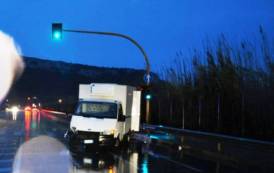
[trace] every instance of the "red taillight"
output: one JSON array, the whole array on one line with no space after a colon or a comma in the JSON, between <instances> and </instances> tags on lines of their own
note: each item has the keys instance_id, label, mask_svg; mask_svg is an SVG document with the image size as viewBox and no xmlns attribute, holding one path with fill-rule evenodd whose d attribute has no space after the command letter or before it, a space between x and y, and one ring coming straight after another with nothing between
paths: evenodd
<instances>
[{"instance_id":1,"label":"red taillight","mask_svg":"<svg viewBox=\"0 0 274 173\"><path fill-rule=\"evenodd\" d=\"M33 108L32 111L40 112L39 111L39 109L35 108Z\"/></svg>"},{"instance_id":2,"label":"red taillight","mask_svg":"<svg viewBox=\"0 0 274 173\"><path fill-rule=\"evenodd\" d=\"M27 106L27 108L26 106L24 110L26 111L30 111L31 109L31 107Z\"/></svg>"}]
</instances>

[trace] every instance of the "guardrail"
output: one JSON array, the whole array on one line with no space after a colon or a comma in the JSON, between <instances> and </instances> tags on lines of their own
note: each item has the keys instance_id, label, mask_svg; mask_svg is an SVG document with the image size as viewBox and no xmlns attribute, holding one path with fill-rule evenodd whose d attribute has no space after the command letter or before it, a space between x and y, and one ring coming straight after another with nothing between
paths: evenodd
<instances>
[{"instance_id":1,"label":"guardrail","mask_svg":"<svg viewBox=\"0 0 274 173\"><path fill-rule=\"evenodd\" d=\"M193 136L210 139L213 140L221 140L224 142L242 143L246 143L255 145L259 145L260 147L264 146L264 147L273 151L274 153L274 142L263 141L259 140L251 139L246 138L236 137L225 135L213 133L198 131L185 129L181 129L169 127L167 127L159 125L155 125L143 124L142 127L144 129L158 131L162 132L166 132L177 135L181 135L181 134Z\"/></svg>"},{"instance_id":2,"label":"guardrail","mask_svg":"<svg viewBox=\"0 0 274 173\"><path fill-rule=\"evenodd\" d=\"M236 165L243 164L254 167L258 168L258 171L265 172L269 171L274 169L274 143L270 142L263 141L225 135L211 133L192 130L183 129L179 129L170 127L159 126L155 125L143 124L142 127L144 135L148 137L146 139L150 138L149 142L155 145L163 146L167 146L167 148L173 147L177 152L181 150L191 155L199 155L199 157L203 157L209 159L228 161L232 164Z\"/></svg>"}]
</instances>

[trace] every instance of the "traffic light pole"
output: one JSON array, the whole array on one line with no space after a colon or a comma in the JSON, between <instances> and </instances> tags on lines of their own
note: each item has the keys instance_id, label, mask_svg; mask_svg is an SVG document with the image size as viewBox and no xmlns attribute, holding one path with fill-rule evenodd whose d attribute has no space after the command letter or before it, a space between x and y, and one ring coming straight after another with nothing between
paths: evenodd
<instances>
[{"instance_id":1,"label":"traffic light pole","mask_svg":"<svg viewBox=\"0 0 274 173\"><path fill-rule=\"evenodd\" d=\"M149 85L150 85L150 65L148 57L143 47L135 40L129 36L123 34L111 32L107 32L93 31L91 31L75 30L69 29L62 29L63 32L81 33L88 34L100 35L104 35L118 37L125 39L129 41L135 45L141 52L145 60L146 66L146 75L147 79L146 84ZM148 123L150 122L150 100L147 100L146 98L146 119L145 117L146 123Z\"/></svg>"},{"instance_id":2,"label":"traffic light pole","mask_svg":"<svg viewBox=\"0 0 274 173\"><path fill-rule=\"evenodd\" d=\"M150 121L150 100L147 100L146 98L146 122L149 123Z\"/></svg>"},{"instance_id":3,"label":"traffic light pole","mask_svg":"<svg viewBox=\"0 0 274 173\"><path fill-rule=\"evenodd\" d=\"M123 34L111 32L107 32L93 31L74 30L68 29L63 29L64 32L82 33L89 34L101 35L105 35L117 37L123 38L129 41L135 45L141 52L144 57L146 64L146 74L149 79L150 77L150 65L148 57L143 47L135 40L129 36ZM149 85L149 81L150 82L148 79L147 85Z\"/></svg>"}]
</instances>

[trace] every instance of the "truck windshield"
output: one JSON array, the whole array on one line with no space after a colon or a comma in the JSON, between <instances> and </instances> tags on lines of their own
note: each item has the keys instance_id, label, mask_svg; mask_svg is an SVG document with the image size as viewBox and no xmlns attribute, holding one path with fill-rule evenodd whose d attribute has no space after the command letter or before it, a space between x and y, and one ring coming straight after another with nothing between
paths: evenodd
<instances>
[{"instance_id":1,"label":"truck windshield","mask_svg":"<svg viewBox=\"0 0 274 173\"><path fill-rule=\"evenodd\" d=\"M78 105L76 112L76 114L82 116L87 117L104 118L116 118L117 116L117 105L116 103L100 102L80 102Z\"/></svg>"}]
</instances>

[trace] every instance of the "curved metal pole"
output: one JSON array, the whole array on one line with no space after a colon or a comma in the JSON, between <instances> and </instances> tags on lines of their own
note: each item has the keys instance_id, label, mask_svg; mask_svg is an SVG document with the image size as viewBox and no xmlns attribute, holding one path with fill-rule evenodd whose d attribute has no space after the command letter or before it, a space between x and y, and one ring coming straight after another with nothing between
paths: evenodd
<instances>
[{"instance_id":1,"label":"curved metal pole","mask_svg":"<svg viewBox=\"0 0 274 173\"><path fill-rule=\"evenodd\" d=\"M91 31L74 30L67 29L63 29L64 32L69 32L82 33L91 34L104 35L108 35L118 37L120 37L128 40L136 46L137 46L139 50L140 50L144 57L146 64L146 73L148 77L150 74L150 65L148 57L144 49L143 48L137 41L130 37L126 35L118 33L108 32ZM149 84L148 82L147 84Z\"/></svg>"}]
</instances>

